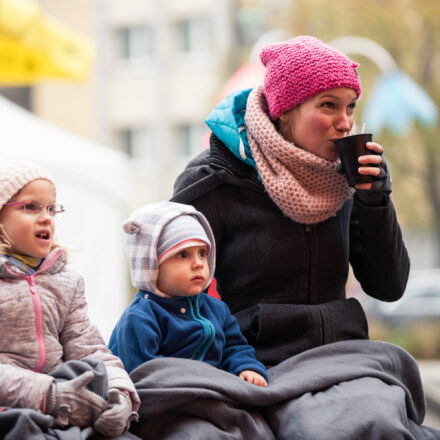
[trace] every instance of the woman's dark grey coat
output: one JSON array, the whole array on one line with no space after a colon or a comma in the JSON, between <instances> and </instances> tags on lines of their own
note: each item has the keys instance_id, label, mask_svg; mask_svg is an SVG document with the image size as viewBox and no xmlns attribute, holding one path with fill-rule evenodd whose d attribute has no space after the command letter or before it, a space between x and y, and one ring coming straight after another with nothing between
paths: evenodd
<instances>
[{"instance_id":1,"label":"woman's dark grey coat","mask_svg":"<svg viewBox=\"0 0 440 440\"><path fill-rule=\"evenodd\" d=\"M410 263L391 199L387 197L386 206L370 207L362 204L356 196L347 200L335 216L321 223L309 226L297 223L283 215L265 191L254 169L238 160L216 136L212 134L210 148L191 161L175 183L174 201L192 205L206 216L212 227L217 245L217 266L215 274L218 292L236 316L247 339L256 348L257 358L270 367L297 353L316 346L340 340L368 338L368 330L365 315L358 301L346 298L345 288L350 264L364 291L375 298L385 301L394 301L402 296L407 282Z\"/></svg>"}]
</instances>

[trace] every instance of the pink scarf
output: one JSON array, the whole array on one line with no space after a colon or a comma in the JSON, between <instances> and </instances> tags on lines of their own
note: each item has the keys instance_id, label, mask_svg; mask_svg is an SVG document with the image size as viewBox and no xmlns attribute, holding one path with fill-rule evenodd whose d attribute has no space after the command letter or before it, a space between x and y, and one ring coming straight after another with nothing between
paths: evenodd
<instances>
[{"instance_id":1,"label":"pink scarf","mask_svg":"<svg viewBox=\"0 0 440 440\"><path fill-rule=\"evenodd\" d=\"M268 115L267 106L262 87L258 87L251 92L248 99L245 118L248 139L252 154L255 161L264 186L269 195L283 213L298 223L307 224L315 224L323 221L335 215L347 198L351 196L353 191L349 186L344 176L338 175L335 170L339 161L330 161L320 157L285 140L277 130Z\"/></svg>"}]
</instances>

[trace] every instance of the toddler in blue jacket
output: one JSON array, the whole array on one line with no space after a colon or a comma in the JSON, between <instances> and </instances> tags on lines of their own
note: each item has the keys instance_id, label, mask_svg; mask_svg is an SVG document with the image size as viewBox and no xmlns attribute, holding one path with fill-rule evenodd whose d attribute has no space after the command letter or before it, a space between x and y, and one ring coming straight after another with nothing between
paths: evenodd
<instances>
[{"instance_id":1,"label":"toddler in blue jacket","mask_svg":"<svg viewBox=\"0 0 440 440\"><path fill-rule=\"evenodd\" d=\"M191 206L166 201L146 205L134 211L123 224L133 286L139 289L135 298L122 315L111 336L109 344L111 351L121 359L128 372L149 360L161 357L178 357L203 361L236 375L244 380L259 386L267 386L267 375L264 365L255 358L255 352L240 331L237 321L225 303L202 292L211 284L215 267L215 240L211 229L205 217Z\"/></svg>"}]
</instances>

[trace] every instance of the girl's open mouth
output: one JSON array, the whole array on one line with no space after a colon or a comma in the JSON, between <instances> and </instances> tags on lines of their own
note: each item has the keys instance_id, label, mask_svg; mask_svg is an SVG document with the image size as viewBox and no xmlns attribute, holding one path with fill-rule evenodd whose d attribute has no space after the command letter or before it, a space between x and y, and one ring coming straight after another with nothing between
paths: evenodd
<instances>
[{"instance_id":1,"label":"girl's open mouth","mask_svg":"<svg viewBox=\"0 0 440 440\"><path fill-rule=\"evenodd\" d=\"M35 234L37 238L45 240L49 240L50 238L50 233L46 231L40 231L42 232L38 232Z\"/></svg>"}]
</instances>

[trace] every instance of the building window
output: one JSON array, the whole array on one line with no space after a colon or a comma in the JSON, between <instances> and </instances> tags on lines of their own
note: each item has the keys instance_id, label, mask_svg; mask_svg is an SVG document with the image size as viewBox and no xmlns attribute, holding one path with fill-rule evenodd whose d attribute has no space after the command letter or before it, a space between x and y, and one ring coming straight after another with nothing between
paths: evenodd
<instances>
[{"instance_id":1,"label":"building window","mask_svg":"<svg viewBox=\"0 0 440 440\"><path fill-rule=\"evenodd\" d=\"M177 52L182 54L203 53L209 52L211 48L211 24L209 19L203 18L197 18L193 19L187 19L176 22L176 44Z\"/></svg>"},{"instance_id":2,"label":"building window","mask_svg":"<svg viewBox=\"0 0 440 440\"><path fill-rule=\"evenodd\" d=\"M143 162L147 162L149 161L154 162L157 158L154 135L151 129L145 127L141 128L133 128L120 131L120 139L121 149L126 152L132 159L139 160Z\"/></svg>"},{"instance_id":3,"label":"building window","mask_svg":"<svg viewBox=\"0 0 440 440\"><path fill-rule=\"evenodd\" d=\"M120 59L127 60L146 60L151 58L154 52L153 29L149 26L146 25L142 26L135 26L126 28L122 28L117 31L119 51L118 55Z\"/></svg>"},{"instance_id":4,"label":"building window","mask_svg":"<svg viewBox=\"0 0 440 440\"><path fill-rule=\"evenodd\" d=\"M207 129L203 125L195 124L184 124L176 127L176 131L177 153L180 158L187 160L193 157L203 150L203 137Z\"/></svg>"}]
</instances>

